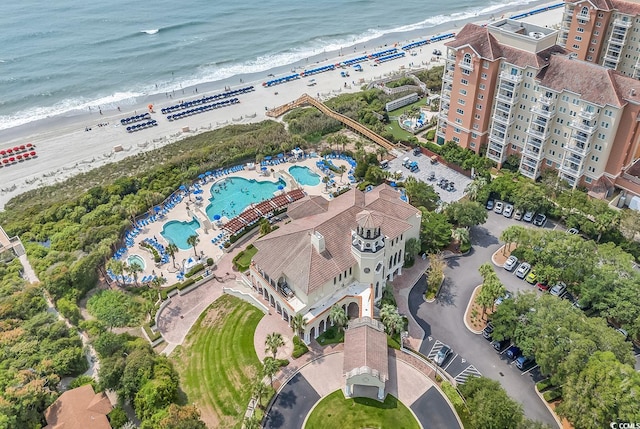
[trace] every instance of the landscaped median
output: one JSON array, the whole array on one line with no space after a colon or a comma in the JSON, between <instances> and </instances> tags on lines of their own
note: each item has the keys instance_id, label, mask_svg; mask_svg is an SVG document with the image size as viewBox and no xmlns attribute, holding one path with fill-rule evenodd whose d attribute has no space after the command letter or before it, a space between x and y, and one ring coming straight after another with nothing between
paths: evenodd
<instances>
[{"instance_id":1,"label":"landscaped median","mask_svg":"<svg viewBox=\"0 0 640 429\"><path fill-rule=\"evenodd\" d=\"M486 324L486 320L482 320L478 313L479 307L476 301L476 296L481 292L482 285L478 285L474 290L466 308L464 316L464 324L468 330L475 334L481 334L483 329Z\"/></svg>"}]
</instances>

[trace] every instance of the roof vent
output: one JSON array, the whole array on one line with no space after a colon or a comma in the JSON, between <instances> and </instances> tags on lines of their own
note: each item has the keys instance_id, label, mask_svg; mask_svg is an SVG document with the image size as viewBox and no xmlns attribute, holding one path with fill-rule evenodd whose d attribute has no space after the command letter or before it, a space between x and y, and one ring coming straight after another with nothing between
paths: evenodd
<instances>
[{"instance_id":1,"label":"roof vent","mask_svg":"<svg viewBox=\"0 0 640 429\"><path fill-rule=\"evenodd\" d=\"M636 92L636 90L632 88L631 90L630 88L630 96L635 96Z\"/></svg>"},{"instance_id":2,"label":"roof vent","mask_svg":"<svg viewBox=\"0 0 640 429\"><path fill-rule=\"evenodd\" d=\"M320 254L325 251L325 238L320 232L316 231L311 235L311 242L316 251Z\"/></svg>"},{"instance_id":3,"label":"roof vent","mask_svg":"<svg viewBox=\"0 0 640 429\"><path fill-rule=\"evenodd\" d=\"M540 39L544 37L544 33L540 32L530 32L529 35L529 37L531 37L535 39Z\"/></svg>"}]
</instances>

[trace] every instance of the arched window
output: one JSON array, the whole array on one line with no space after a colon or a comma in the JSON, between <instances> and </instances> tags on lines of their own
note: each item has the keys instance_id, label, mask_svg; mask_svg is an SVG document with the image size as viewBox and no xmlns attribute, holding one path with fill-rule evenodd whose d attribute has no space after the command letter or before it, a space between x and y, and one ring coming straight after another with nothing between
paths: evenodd
<instances>
[{"instance_id":1,"label":"arched window","mask_svg":"<svg viewBox=\"0 0 640 429\"><path fill-rule=\"evenodd\" d=\"M466 53L463 58L464 63L468 65L471 65L471 55L468 53Z\"/></svg>"},{"instance_id":2,"label":"arched window","mask_svg":"<svg viewBox=\"0 0 640 429\"><path fill-rule=\"evenodd\" d=\"M588 7L583 7L581 10L581 15L589 15L589 12Z\"/></svg>"}]
</instances>

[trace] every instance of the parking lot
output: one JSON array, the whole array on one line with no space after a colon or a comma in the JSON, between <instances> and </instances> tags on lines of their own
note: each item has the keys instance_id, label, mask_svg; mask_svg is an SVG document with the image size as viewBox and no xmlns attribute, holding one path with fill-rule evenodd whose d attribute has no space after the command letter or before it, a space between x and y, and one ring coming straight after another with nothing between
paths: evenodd
<instances>
[{"instance_id":1,"label":"parking lot","mask_svg":"<svg viewBox=\"0 0 640 429\"><path fill-rule=\"evenodd\" d=\"M465 188L472 180L464 175L455 171L440 163L432 164L429 156L421 155L416 156L410 151L401 156L389 162L389 172L402 171L403 177L412 176L422 181L432 184L443 202L449 203L457 201L463 197ZM419 169L414 172L410 172L410 170L402 166L403 158L409 158L411 162L417 162ZM441 179L445 179L450 182L454 183L455 190L449 191L440 188L436 183ZM435 172L435 180L429 180L430 174Z\"/></svg>"}]
</instances>

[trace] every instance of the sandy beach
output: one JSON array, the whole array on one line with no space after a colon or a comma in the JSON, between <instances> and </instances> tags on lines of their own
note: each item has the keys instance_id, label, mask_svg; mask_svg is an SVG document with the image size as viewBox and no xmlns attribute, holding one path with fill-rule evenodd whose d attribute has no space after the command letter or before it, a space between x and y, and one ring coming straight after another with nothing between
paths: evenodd
<instances>
[{"instance_id":1,"label":"sandy beach","mask_svg":"<svg viewBox=\"0 0 640 429\"><path fill-rule=\"evenodd\" d=\"M340 77L341 69L323 73L268 88L262 87L262 82L273 78L266 75L257 80L229 83L218 82L219 88L203 86L188 88L172 93L170 100L166 94L157 95L152 118L158 121L157 126L131 133L121 126L119 119L147 112L147 101L133 109L93 111L71 117L51 118L0 132L0 148L7 148L32 142L36 147L38 157L0 169L0 210L13 197L34 188L62 181L72 176L144 151L151 150L192 135L228 125L256 122L267 119L265 112L267 108L272 108L294 100L305 93L324 100L346 92L360 91L361 87L373 81L402 71L417 70L444 64L444 58L431 55L434 48L445 52L444 41L427 45L408 52L405 57L374 66L372 60L362 63L362 72L356 72L349 68L350 77ZM159 109L184 101L224 92L223 85L236 89L250 85L255 86L255 91L238 96L240 103L227 107L169 122ZM275 75L279 77L306 69L331 64L393 47L389 44L381 46L367 46L366 52L353 47L341 50L341 56L331 56ZM563 9L558 8L522 19L541 26L553 26L561 21ZM508 16L541 7L541 5L504 14ZM119 152L114 151L114 146L121 146L123 150ZM315 86L309 86L310 79L315 79ZM398 40L398 47L408 42ZM451 32L457 32L460 28L451 28ZM424 34L423 39L435 34Z\"/></svg>"}]
</instances>

